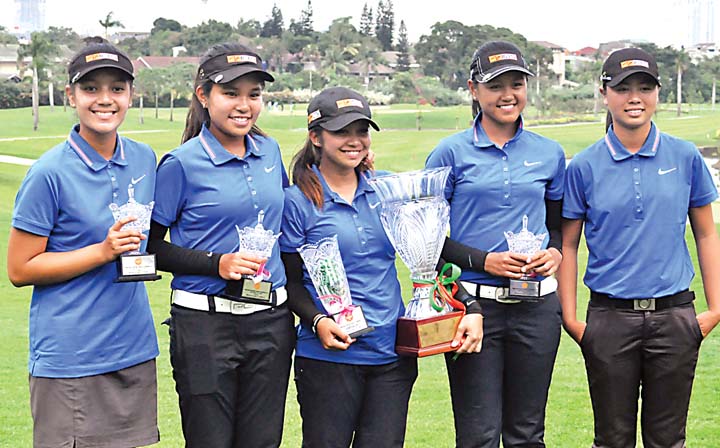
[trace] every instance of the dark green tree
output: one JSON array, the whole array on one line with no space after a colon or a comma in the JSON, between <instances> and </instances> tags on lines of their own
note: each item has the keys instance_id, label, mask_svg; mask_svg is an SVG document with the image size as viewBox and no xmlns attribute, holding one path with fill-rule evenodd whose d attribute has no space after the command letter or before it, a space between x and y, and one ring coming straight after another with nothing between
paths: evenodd
<instances>
[{"instance_id":1,"label":"dark green tree","mask_svg":"<svg viewBox=\"0 0 720 448\"><path fill-rule=\"evenodd\" d=\"M204 22L197 26L187 29L183 34L183 44L186 48L189 54L193 55L197 55L201 54L214 44L229 41L234 38L234 29L230 24L212 19Z\"/></svg>"},{"instance_id":2,"label":"dark green tree","mask_svg":"<svg viewBox=\"0 0 720 448\"><path fill-rule=\"evenodd\" d=\"M364 3L363 9L360 20L360 33L366 36L374 36L374 27L373 12L372 7L368 7L367 3Z\"/></svg>"},{"instance_id":3,"label":"dark green tree","mask_svg":"<svg viewBox=\"0 0 720 448\"><path fill-rule=\"evenodd\" d=\"M259 36L262 29L262 25L259 21L252 19L245 20L241 18L236 27L238 34L242 35L247 37L254 38Z\"/></svg>"},{"instance_id":4,"label":"dark green tree","mask_svg":"<svg viewBox=\"0 0 720 448\"><path fill-rule=\"evenodd\" d=\"M172 31L179 32L183 30L183 26L177 21L172 19L166 19L162 17L156 19L153 23L153 27L151 30L151 35L161 31Z\"/></svg>"},{"instance_id":5,"label":"dark green tree","mask_svg":"<svg viewBox=\"0 0 720 448\"><path fill-rule=\"evenodd\" d=\"M45 33L49 40L50 40L56 45L66 45L70 50L76 51L84 45L82 38L74 31L70 28L62 27L57 27L51 26Z\"/></svg>"},{"instance_id":6,"label":"dark green tree","mask_svg":"<svg viewBox=\"0 0 720 448\"><path fill-rule=\"evenodd\" d=\"M284 29L284 25L282 13L280 9L274 3L271 12L271 16L263 25L260 35L262 37L281 37Z\"/></svg>"},{"instance_id":7,"label":"dark green tree","mask_svg":"<svg viewBox=\"0 0 720 448\"><path fill-rule=\"evenodd\" d=\"M401 72L405 72L410 69L409 50L409 43L407 35L407 29L404 21L401 20L399 28L399 33L397 49L398 53L396 65L396 70Z\"/></svg>"},{"instance_id":8,"label":"dark green tree","mask_svg":"<svg viewBox=\"0 0 720 448\"><path fill-rule=\"evenodd\" d=\"M0 26L0 44L17 44L18 42L16 37L11 34L8 33L5 27Z\"/></svg>"},{"instance_id":9,"label":"dark green tree","mask_svg":"<svg viewBox=\"0 0 720 448\"><path fill-rule=\"evenodd\" d=\"M394 31L394 14L392 0L387 0L387 3L383 3L383 0L379 0L377 11L377 15L375 31L375 35L380 43L383 51L388 51L393 49Z\"/></svg>"}]
</instances>

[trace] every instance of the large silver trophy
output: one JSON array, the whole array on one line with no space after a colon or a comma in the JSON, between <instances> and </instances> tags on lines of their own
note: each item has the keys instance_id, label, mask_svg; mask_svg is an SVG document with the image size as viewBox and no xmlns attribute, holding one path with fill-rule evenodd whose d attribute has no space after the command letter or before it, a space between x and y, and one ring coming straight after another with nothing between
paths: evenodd
<instances>
[{"instance_id":1,"label":"large silver trophy","mask_svg":"<svg viewBox=\"0 0 720 448\"><path fill-rule=\"evenodd\" d=\"M438 273L436 269L447 233L449 221L449 205L444 197L444 188L451 168L444 167L382 176L370 179L369 183L377 193L382 204L381 219L385 232L402 260L410 270L413 283L413 295L406 308L405 316L398 320L396 350L399 354L422 357L453 350L450 345L464 311L453 311L453 307L436 292L445 287L438 284Z\"/></svg>"},{"instance_id":2,"label":"large silver trophy","mask_svg":"<svg viewBox=\"0 0 720 448\"><path fill-rule=\"evenodd\" d=\"M150 254L136 250L122 254L117 260L118 276L114 281L118 282L149 281L159 280L161 276L157 274L155 254ZM147 204L142 204L137 202L134 197L134 183L139 182L144 176L128 185L128 202L120 206L114 203L110 203L109 207L115 221L131 216L137 219L122 226L121 230L136 230L142 233L149 230L154 201Z\"/></svg>"},{"instance_id":3,"label":"large silver trophy","mask_svg":"<svg viewBox=\"0 0 720 448\"><path fill-rule=\"evenodd\" d=\"M229 281L225 290L222 295L233 300L237 301L268 305L272 305L272 284L269 280L271 275L266 266L266 262L262 262L254 275L243 275L243 279L239 281ZM275 234L270 230L263 227L264 213L262 209L258 214L258 223L252 227L248 226L241 228L236 225L238 237L238 252L255 256L259 258L269 259L276 241L281 233Z\"/></svg>"},{"instance_id":4,"label":"large silver trophy","mask_svg":"<svg viewBox=\"0 0 720 448\"><path fill-rule=\"evenodd\" d=\"M528 230L528 216L524 215L522 221L522 230L516 234L511 231L504 232L508 247L510 252L520 254L528 257L527 262L529 262L531 257L541 249L546 233L538 234L534 234ZM541 298L540 283L535 277L535 273L530 274L525 274L519 279L511 279L509 296L520 299L537 299Z\"/></svg>"},{"instance_id":5,"label":"large silver trophy","mask_svg":"<svg viewBox=\"0 0 720 448\"><path fill-rule=\"evenodd\" d=\"M338 244L337 235L330 237L324 238L313 244L305 244L298 249L310 276L320 301L327 313L331 315L336 322L350 337L354 338L374 330L374 328L368 325L361 307L353 304L344 266Z\"/></svg>"}]
</instances>

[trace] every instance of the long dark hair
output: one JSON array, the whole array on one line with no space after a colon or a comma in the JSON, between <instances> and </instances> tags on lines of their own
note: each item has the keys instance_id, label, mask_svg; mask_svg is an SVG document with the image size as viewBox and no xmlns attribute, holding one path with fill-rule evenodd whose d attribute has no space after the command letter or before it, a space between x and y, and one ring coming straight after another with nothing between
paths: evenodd
<instances>
[{"instance_id":1,"label":"long dark hair","mask_svg":"<svg viewBox=\"0 0 720 448\"><path fill-rule=\"evenodd\" d=\"M312 169L312 165L319 165L321 160L322 152L322 146L317 146L312 143L309 134L302 148L292 157L291 168L293 182L316 207L321 211L324 200L324 194L321 182L316 174ZM375 169L373 164L368 161L361 163L355 168L355 172L360 174L366 171ZM321 144L323 143L322 129L318 128L316 131Z\"/></svg>"},{"instance_id":2,"label":"long dark hair","mask_svg":"<svg viewBox=\"0 0 720 448\"><path fill-rule=\"evenodd\" d=\"M199 63L198 71L195 78L193 89L193 95L186 119L186 123L184 131L182 135L181 144L200 134L203 124L209 124L210 118L208 110L201 105L196 93L196 88L201 87L205 96L208 97L214 83L209 79L200 79L200 67L209 60L223 54L233 54L243 52L252 52L253 50L239 43L224 43L217 44L208 49L201 57ZM250 130L250 134L256 135L267 136L255 123ZM264 81L261 83L264 88Z\"/></svg>"}]
</instances>

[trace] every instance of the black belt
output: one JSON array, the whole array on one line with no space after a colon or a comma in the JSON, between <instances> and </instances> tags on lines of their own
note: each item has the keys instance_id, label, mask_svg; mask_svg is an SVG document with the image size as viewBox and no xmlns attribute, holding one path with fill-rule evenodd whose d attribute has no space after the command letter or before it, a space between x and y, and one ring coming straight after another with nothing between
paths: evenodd
<instances>
[{"instance_id":1,"label":"black belt","mask_svg":"<svg viewBox=\"0 0 720 448\"><path fill-rule=\"evenodd\" d=\"M619 309L628 309L640 311L652 311L666 309L692 303L695 298L694 292L687 290L671 295L657 298L635 299L631 299L611 298L607 295L591 291L590 305L608 308Z\"/></svg>"}]
</instances>

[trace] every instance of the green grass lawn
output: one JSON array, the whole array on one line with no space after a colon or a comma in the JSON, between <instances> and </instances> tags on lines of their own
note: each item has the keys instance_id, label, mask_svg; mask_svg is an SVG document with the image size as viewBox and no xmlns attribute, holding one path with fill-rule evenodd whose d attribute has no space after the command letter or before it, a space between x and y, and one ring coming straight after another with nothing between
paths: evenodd
<instances>
[{"instance_id":1,"label":"green grass lawn","mask_svg":"<svg viewBox=\"0 0 720 448\"><path fill-rule=\"evenodd\" d=\"M27 319L31 288L15 289L7 279L5 254L15 193L26 172L26 167L0 164L0 264L0 294L4 299L0 311L0 338L4 345L0 365L0 447L28 447L32 445L27 372ZM375 116L384 131L373 134L373 149L377 152L376 166L380 169L399 171L421 168L428 153L440 139L468 125L469 108L422 109L422 131L415 130L416 108L411 106L376 109ZM563 335L548 403L546 441L548 446L565 448L586 447L592 443L592 416L583 362L579 349L569 337ZM420 373L411 398L406 446L411 447L454 447L454 433L447 381L442 357L436 356L420 360ZM720 446L718 411L720 405L720 338L716 332L704 342L697 371L688 425L688 447L715 448ZM33 133L31 126L31 115L28 109L0 110L0 154L37 158L45 151L65 138L74 120L73 113L56 106L55 113L44 107L41 111L40 131ZM157 328L161 352L158 362L161 447L178 447L183 445L176 396L169 363L167 329L159 324L169 315L169 274L160 281L147 284ZM154 119L152 109L145 109L146 124L138 125L138 109L131 109L122 131L132 138L148 143L161 155L178 145L184 122L185 110L176 110L174 123L167 122L168 110L161 110L159 119ZM704 145L719 145L712 137L720 124L720 113L697 111L678 121L671 112L661 112L657 118L659 129ZM279 141L287 164L304 139L304 107L298 107L294 112L265 113L259 125ZM533 127L532 130L559 141L570 156L603 136L604 130L598 115L598 123ZM300 446L300 422L294 387L291 381L286 410L284 448ZM398 263L405 298L410 290L408 270ZM696 279L692 286L698 293L697 309L705 309L700 280ZM584 316L588 294L582 287L578 314ZM31 139L7 141L7 138L35 137ZM691 252L695 254L692 238L688 236Z\"/></svg>"}]
</instances>

